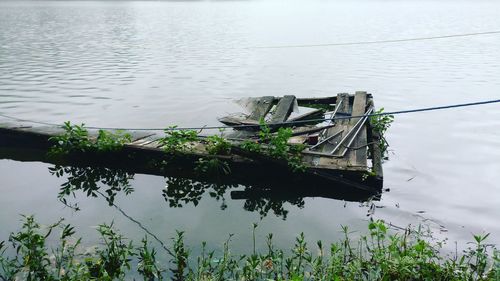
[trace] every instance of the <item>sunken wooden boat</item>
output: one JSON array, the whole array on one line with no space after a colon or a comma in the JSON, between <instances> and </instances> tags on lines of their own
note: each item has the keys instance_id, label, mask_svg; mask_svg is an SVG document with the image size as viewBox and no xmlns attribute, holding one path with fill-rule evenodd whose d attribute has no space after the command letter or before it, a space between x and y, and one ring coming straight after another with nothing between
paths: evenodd
<instances>
[{"instance_id":1,"label":"sunken wooden boat","mask_svg":"<svg viewBox=\"0 0 500 281\"><path fill-rule=\"evenodd\" d=\"M164 137L164 132L152 131L129 131L132 139L119 150L107 152L90 151L86 152L74 152L64 156L55 158L48 155L47 151L56 144L50 138L65 133L61 126L39 126L24 122L0 122L0 157L22 161L40 161L64 165L89 166L95 165L125 170L129 172L190 178L227 184L239 184L255 187L250 189L259 193L274 196L287 197L287 193L292 194L300 193L302 197L316 196L355 201L360 201L380 193L383 184L382 161L383 156L379 145L381 137L374 128L372 121L367 115L375 111L372 95L365 92L357 92L353 95L342 93L332 97L310 98L298 98L290 95L282 97L267 96L247 99L244 106L250 111L244 114L221 117L219 121L234 129L221 133L231 144L230 152L223 155L215 155L208 152L206 137L202 136L195 141L191 141L187 150L178 153L166 152L160 139ZM292 170L285 159L280 159L261 153L252 152L242 148L241 144L246 141L259 142L259 130L264 125L270 129L271 134L283 127L292 128L292 136L288 141L290 145L302 144L305 148L299 154L304 170L298 171ZM201 159L216 159L225 162L230 173L208 174L196 168ZM241 199L256 196L252 192L235 192L233 197ZM98 130L88 129L90 137L98 136Z\"/></svg>"}]
</instances>

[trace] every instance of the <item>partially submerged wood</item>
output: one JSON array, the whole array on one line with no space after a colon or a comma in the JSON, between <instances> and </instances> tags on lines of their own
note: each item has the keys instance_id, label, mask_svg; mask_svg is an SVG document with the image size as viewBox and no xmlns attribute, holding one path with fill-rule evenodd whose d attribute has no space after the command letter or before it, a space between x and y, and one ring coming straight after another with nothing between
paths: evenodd
<instances>
[{"instance_id":1,"label":"partially submerged wood","mask_svg":"<svg viewBox=\"0 0 500 281\"><path fill-rule=\"evenodd\" d=\"M267 124L274 130L284 126L292 127L294 137L288 141L293 144L304 143L307 148L300 155L305 172L293 172L285 159L277 159L264 154L246 151L239 146L245 140L259 142L257 126L224 133L233 146L229 155L211 155L207 149L207 141L203 138L190 143L187 150L179 153L169 153L164 150L159 139L164 137L164 132L141 131L131 132L132 140L119 151L111 153L78 153L62 159L52 159L46 156L46 151L54 144L49 138L65 133L62 128L36 126L8 123L0 124L0 150L4 152L12 148L20 148L26 151L42 151L35 157L38 161L59 162L74 165L99 165L116 167L139 173L163 175L172 175L191 178L209 178L209 175L198 174L195 169L199 159L217 159L227 164L232 172L228 175L218 175L217 179L233 184L237 183L268 188L272 186L283 186L286 193L286 186L295 186L315 190L315 194L326 193L325 197L356 201L379 192L382 186L382 155L377 141L380 137L373 131L369 120L361 124L359 119L349 118L327 122L316 121L316 124L294 123L288 119L296 102L303 105L314 106L319 105L329 111L336 111L336 116L363 115L366 109L373 107L372 95L359 91L353 96L341 93L335 97L306 99L298 99L294 96L257 98L252 106L254 110L249 117L269 120ZM310 135L317 135L321 132L319 145L309 144ZM257 125L258 121L247 118L234 123L248 122ZM333 151L338 146L343 137L346 144L351 143ZM90 135L96 137L98 130L89 130ZM367 161L368 149L373 160ZM276 109L270 112L272 105Z\"/></svg>"},{"instance_id":2,"label":"partially submerged wood","mask_svg":"<svg viewBox=\"0 0 500 281\"><path fill-rule=\"evenodd\" d=\"M334 119L334 121L319 122L314 126L303 123L302 118L298 118L301 122L293 123L298 119L278 119L282 122L276 123L277 118L271 116L266 124L272 130L276 130L281 127L293 127L293 136L288 143L295 144L302 142L306 143L309 135L317 134L319 132L320 139L318 144L312 144L303 151L303 162L309 171L322 170L315 175L334 179L335 181L344 180L342 174L351 171L358 175L351 184L365 186L377 189L382 188L381 151L374 146L378 146L378 139L372 139L377 134L372 134L372 130L369 117L361 117L349 118L349 116L362 116L373 111L373 98L369 93L359 91L352 95L341 93L334 97L320 98L296 99L292 96L286 96L282 98L275 98L274 102L286 109L281 111L287 114L291 107L291 103L296 100L299 105L327 107L334 116L322 115L326 119ZM238 132L228 135L256 139L255 127L251 128L239 128ZM368 162L368 149L373 161ZM335 120L338 116L343 118ZM324 109L318 109L315 113Z\"/></svg>"}]
</instances>

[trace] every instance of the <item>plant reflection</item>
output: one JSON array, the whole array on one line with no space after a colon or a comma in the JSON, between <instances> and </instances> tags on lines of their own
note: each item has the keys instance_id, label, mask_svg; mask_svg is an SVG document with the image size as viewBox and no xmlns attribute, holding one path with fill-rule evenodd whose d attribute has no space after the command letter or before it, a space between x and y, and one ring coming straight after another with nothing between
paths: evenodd
<instances>
[{"instance_id":1,"label":"plant reflection","mask_svg":"<svg viewBox=\"0 0 500 281\"><path fill-rule=\"evenodd\" d=\"M133 174L120 170L101 167L77 167L56 165L56 166L49 168L50 173L58 177L66 177L67 181L62 183L58 195L59 200L65 205L74 209L79 210L78 204L69 204L66 198L71 195L75 198L75 191L81 191L85 193L87 197L98 197L98 193L104 197L110 206L114 204L115 196L122 191L126 196L135 190L130 185L130 180L134 179L134 174ZM100 192L101 186L107 186L103 193Z\"/></svg>"},{"instance_id":2,"label":"plant reflection","mask_svg":"<svg viewBox=\"0 0 500 281\"><path fill-rule=\"evenodd\" d=\"M221 202L220 208L224 210L228 207L226 200L227 193L231 190L231 199L244 199L243 208L248 211L257 213L263 218L271 212L285 220L289 211L284 208L287 203L303 209L305 201L300 196L283 199L266 196L266 190L259 187L246 186L241 190L241 185L233 183L221 183L217 180L211 182L177 177L166 177L166 185L162 191L162 195L171 208L180 208L190 204L198 206L203 198L211 198ZM114 205L115 197L120 193L127 195L133 192L130 181L134 178L134 174L118 169L113 169L101 167L78 167L57 165L48 169L50 173L58 177L66 178L65 182L61 184L58 195L59 200L65 205L77 211L80 210L78 204L69 202L68 197L76 197L75 192L80 191L88 197L95 197L102 196L110 206Z\"/></svg>"},{"instance_id":3,"label":"plant reflection","mask_svg":"<svg viewBox=\"0 0 500 281\"><path fill-rule=\"evenodd\" d=\"M162 194L166 202L168 202L170 207L177 208L192 202L193 206L197 206L203 197L203 195L207 192L210 197L222 201L221 208L223 210L227 208L224 196L228 189L234 188L239 185L235 185L203 182L185 178L167 177L166 180L166 185L162 192Z\"/></svg>"},{"instance_id":4,"label":"plant reflection","mask_svg":"<svg viewBox=\"0 0 500 281\"><path fill-rule=\"evenodd\" d=\"M284 220L286 219L289 211L284 208L284 204L287 203L294 205L300 208L303 208L305 203L303 199L299 197L290 200L265 198L247 199L245 201L243 208L248 211L254 212L255 211L259 213L262 218L266 216L271 209L275 215L282 218Z\"/></svg>"},{"instance_id":5,"label":"plant reflection","mask_svg":"<svg viewBox=\"0 0 500 281\"><path fill-rule=\"evenodd\" d=\"M182 207L187 204L191 203L196 207L207 192L210 197L218 201L222 201L221 210L228 208L224 197L228 190L240 187L238 184L227 184L203 182L184 178L166 177L166 185L162 192L165 201L169 203L169 206L175 208ZM267 216L271 210L277 216L286 219L288 212L284 206L287 203L303 208L305 203L302 197L282 199L270 198L263 196L247 196L249 194L261 194L264 190L256 187L246 186L244 190L236 191L231 192L231 199L245 199L244 209L251 212L258 212L262 218ZM238 196L232 197L234 192L240 192L234 194L246 194L244 197L238 198Z\"/></svg>"}]
</instances>

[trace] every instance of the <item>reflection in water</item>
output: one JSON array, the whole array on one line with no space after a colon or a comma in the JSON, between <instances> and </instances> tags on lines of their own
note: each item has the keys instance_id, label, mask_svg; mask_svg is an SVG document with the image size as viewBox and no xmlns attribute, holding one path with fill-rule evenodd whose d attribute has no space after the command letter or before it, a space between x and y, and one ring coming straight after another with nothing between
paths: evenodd
<instances>
[{"instance_id":1,"label":"reflection in water","mask_svg":"<svg viewBox=\"0 0 500 281\"><path fill-rule=\"evenodd\" d=\"M77 167L56 165L48 170L51 174L60 177L67 176L67 181L62 184L59 192L58 197L65 205L79 211L78 205L68 203L66 197L70 195L75 196L75 191L82 191L89 197L98 197L98 194L102 194L110 206L112 206L116 195L120 192L122 192L127 195L133 192L133 188L130 186L130 182L134 177L134 175L117 169L112 169L101 167ZM100 192L101 185L107 186L103 193Z\"/></svg>"},{"instance_id":2,"label":"reflection in water","mask_svg":"<svg viewBox=\"0 0 500 281\"><path fill-rule=\"evenodd\" d=\"M284 203L288 203L292 205L295 205L300 208L303 208L305 203L303 198L298 197L290 200L278 200L270 198L263 198L247 199L245 200L244 209L248 211L255 211L260 214L261 218L266 216L271 209L276 216L281 217L285 220L289 211L284 208Z\"/></svg>"},{"instance_id":3,"label":"reflection in water","mask_svg":"<svg viewBox=\"0 0 500 281\"><path fill-rule=\"evenodd\" d=\"M251 186L244 186L243 191L240 184L224 184L217 181L212 182L176 177L166 177L166 185L162 191L162 195L171 208L180 208L188 204L198 205L203 197L209 197L221 202L220 208L224 211L227 207L225 195L231 189L231 199L246 199L243 208L248 211L259 213L262 218L267 216L271 210L276 216L286 219L288 212L283 205L287 203L303 209L305 200L298 194L288 193L286 198L282 198L270 196L263 188ZM100 195L107 201L110 206L114 205L115 198L118 193L128 195L134 191L129 181L134 178L134 174L118 169L113 169L101 167L80 167L55 165L49 169L50 173L58 177L66 177L66 181L61 184L58 197L62 203L76 211L81 210L77 203L68 202L67 197L71 195L75 197L75 191L81 191L88 197L96 197ZM207 192L209 196L204 196Z\"/></svg>"},{"instance_id":4,"label":"reflection in water","mask_svg":"<svg viewBox=\"0 0 500 281\"><path fill-rule=\"evenodd\" d=\"M168 202L170 207L176 208L181 207L186 204L191 203L196 207L207 191L211 198L222 201L221 208L224 211L227 207L224 195L228 189L237 187L238 185L202 182L186 178L166 177L166 185L162 192L162 194L166 202Z\"/></svg>"},{"instance_id":5,"label":"reflection in water","mask_svg":"<svg viewBox=\"0 0 500 281\"><path fill-rule=\"evenodd\" d=\"M208 195L218 201L222 201L220 209L225 210L227 207L224 196L229 189L235 189L242 186L235 184L227 184L204 182L184 178L166 177L166 187L162 192L165 199L169 204L169 206L175 208L180 207L191 202L194 206L198 205L204 194L208 192ZM297 195L294 197L293 193L289 194L290 198L285 199L279 198L267 197L260 187L250 186L245 186L243 190L236 190L231 192L231 199L245 199L244 209L251 212L258 212L262 218L268 215L269 211L273 211L276 216L286 219L288 212L283 206L287 203L301 208L305 207L303 198ZM244 198L239 194L246 194L255 195Z\"/></svg>"}]
</instances>

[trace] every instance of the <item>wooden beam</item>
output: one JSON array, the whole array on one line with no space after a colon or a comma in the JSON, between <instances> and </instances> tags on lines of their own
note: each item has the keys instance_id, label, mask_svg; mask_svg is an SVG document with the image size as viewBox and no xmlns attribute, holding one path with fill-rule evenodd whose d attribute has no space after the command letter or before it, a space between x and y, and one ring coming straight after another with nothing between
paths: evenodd
<instances>
[{"instance_id":1,"label":"wooden beam","mask_svg":"<svg viewBox=\"0 0 500 281\"><path fill-rule=\"evenodd\" d=\"M273 105L274 100L274 96L265 96L254 100L252 103L253 110L251 114L248 117L248 119L253 120L260 121L261 118L264 118L271 109Z\"/></svg>"},{"instance_id":2,"label":"wooden beam","mask_svg":"<svg viewBox=\"0 0 500 281\"><path fill-rule=\"evenodd\" d=\"M337 100L337 96L333 96L335 97L323 97L303 98L297 98L297 101L299 105L303 105L322 104L335 104Z\"/></svg>"},{"instance_id":3,"label":"wooden beam","mask_svg":"<svg viewBox=\"0 0 500 281\"><path fill-rule=\"evenodd\" d=\"M351 145L348 149L350 153L348 155L349 161L352 165L361 166L367 166L367 134L366 123L362 123L363 127L362 127L357 135L353 135L354 140ZM357 116L365 114L367 105L367 93L365 92L359 91L355 93L352 114L353 116ZM350 118L350 125L354 126L358 122L360 118Z\"/></svg>"},{"instance_id":4,"label":"wooden beam","mask_svg":"<svg viewBox=\"0 0 500 281\"><path fill-rule=\"evenodd\" d=\"M382 137L377 131L373 129L373 125L370 118L368 121L371 137L371 142L370 146L369 146L372 158L372 171L374 174L376 179L380 181L380 186L382 185L383 173L382 165L382 161L383 157L381 149L379 145L380 140ZM368 103L369 106L374 106L373 98L369 98Z\"/></svg>"},{"instance_id":5,"label":"wooden beam","mask_svg":"<svg viewBox=\"0 0 500 281\"><path fill-rule=\"evenodd\" d=\"M302 120L313 119L316 117L321 118L321 117L323 114L324 110L322 109L317 109L311 111L289 119L288 121L298 121Z\"/></svg>"},{"instance_id":6,"label":"wooden beam","mask_svg":"<svg viewBox=\"0 0 500 281\"><path fill-rule=\"evenodd\" d=\"M282 98L281 98L276 107L276 109L270 121L270 123L276 123L285 122L290 115L293 110L294 102L296 101L296 97L292 95L287 95Z\"/></svg>"}]
</instances>

